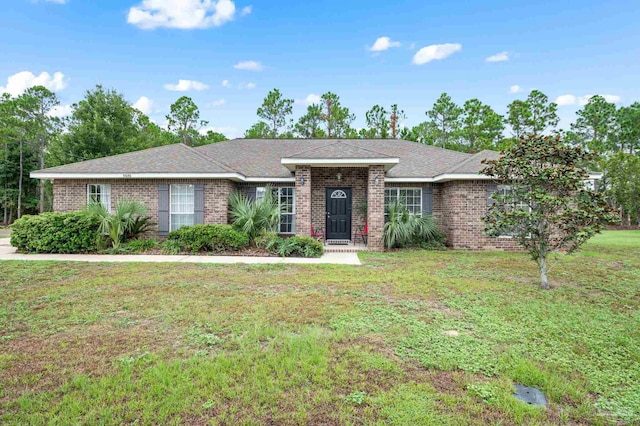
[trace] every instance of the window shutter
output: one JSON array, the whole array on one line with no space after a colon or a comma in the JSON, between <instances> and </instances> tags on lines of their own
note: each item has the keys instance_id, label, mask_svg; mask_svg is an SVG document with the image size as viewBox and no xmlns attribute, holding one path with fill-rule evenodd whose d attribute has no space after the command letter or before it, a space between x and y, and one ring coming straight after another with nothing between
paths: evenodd
<instances>
[{"instance_id":1,"label":"window shutter","mask_svg":"<svg viewBox=\"0 0 640 426\"><path fill-rule=\"evenodd\" d=\"M169 231L169 184L158 184L158 234L161 236L166 236Z\"/></svg>"},{"instance_id":2,"label":"window shutter","mask_svg":"<svg viewBox=\"0 0 640 426\"><path fill-rule=\"evenodd\" d=\"M495 184L489 184L487 187L487 206L492 206L495 202L495 201L492 197L492 196L497 190L497 185Z\"/></svg>"},{"instance_id":3,"label":"window shutter","mask_svg":"<svg viewBox=\"0 0 640 426\"><path fill-rule=\"evenodd\" d=\"M430 186L422 188L422 215L433 215L433 188Z\"/></svg>"},{"instance_id":4,"label":"window shutter","mask_svg":"<svg viewBox=\"0 0 640 426\"><path fill-rule=\"evenodd\" d=\"M204 184L194 184L194 224L204 224Z\"/></svg>"},{"instance_id":5,"label":"window shutter","mask_svg":"<svg viewBox=\"0 0 640 426\"><path fill-rule=\"evenodd\" d=\"M249 201L253 201L256 199L257 187L253 186L250 186L246 188L246 195L249 200Z\"/></svg>"}]
</instances>

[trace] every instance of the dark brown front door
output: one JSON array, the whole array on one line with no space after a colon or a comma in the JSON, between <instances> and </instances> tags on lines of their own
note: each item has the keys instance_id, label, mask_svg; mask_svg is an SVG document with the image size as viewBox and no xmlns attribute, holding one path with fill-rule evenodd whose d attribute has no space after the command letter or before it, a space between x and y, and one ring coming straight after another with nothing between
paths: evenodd
<instances>
[{"instance_id":1,"label":"dark brown front door","mask_svg":"<svg viewBox=\"0 0 640 426\"><path fill-rule=\"evenodd\" d=\"M352 195L351 188L326 188L326 240L351 240L352 205Z\"/></svg>"}]
</instances>

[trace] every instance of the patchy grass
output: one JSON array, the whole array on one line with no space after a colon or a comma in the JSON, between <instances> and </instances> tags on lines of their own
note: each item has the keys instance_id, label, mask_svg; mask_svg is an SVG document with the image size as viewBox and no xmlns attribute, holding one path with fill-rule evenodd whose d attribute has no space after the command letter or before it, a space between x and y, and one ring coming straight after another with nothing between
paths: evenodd
<instances>
[{"instance_id":1,"label":"patchy grass","mask_svg":"<svg viewBox=\"0 0 640 426\"><path fill-rule=\"evenodd\" d=\"M564 258L551 275L554 291L538 290L536 266L523 254L501 253L437 252L362 253L362 267L319 265L90 264L41 262L0 262L0 424L87 423L114 424L372 424L629 424L640 422L640 231L611 231L593 239L579 254ZM551 401L547 411L515 401L511 394L514 382L541 388Z\"/></svg>"}]
</instances>

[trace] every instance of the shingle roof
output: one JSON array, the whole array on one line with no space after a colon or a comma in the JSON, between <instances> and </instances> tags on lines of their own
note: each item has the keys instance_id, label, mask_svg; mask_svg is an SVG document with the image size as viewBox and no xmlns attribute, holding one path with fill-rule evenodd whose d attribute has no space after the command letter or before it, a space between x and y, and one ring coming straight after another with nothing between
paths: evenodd
<instances>
[{"instance_id":1,"label":"shingle roof","mask_svg":"<svg viewBox=\"0 0 640 426\"><path fill-rule=\"evenodd\" d=\"M338 159L367 158L399 158L399 163L387 172L387 178L431 178L445 173L450 174L477 173L485 166L480 162L485 158L494 159L500 155L496 152L486 150L476 154L468 154L404 140L382 139L236 139L193 148L180 144L170 145L46 169L42 171L50 174L63 173L222 173L237 172L249 178L289 178L293 173L280 163L283 158L333 158Z\"/></svg>"},{"instance_id":2,"label":"shingle roof","mask_svg":"<svg viewBox=\"0 0 640 426\"><path fill-rule=\"evenodd\" d=\"M128 153L122 154L49 168L44 170L49 173L121 173L125 174L142 173L224 173L234 172L230 168L199 152L183 144L179 143Z\"/></svg>"},{"instance_id":3,"label":"shingle roof","mask_svg":"<svg viewBox=\"0 0 640 426\"><path fill-rule=\"evenodd\" d=\"M353 159L360 158L364 159L383 158L392 158L391 156L362 147L351 144L344 141L337 141L337 142L314 148L291 155L287 155L288 158L315 159Z\"/></svg>"}]
</instances>

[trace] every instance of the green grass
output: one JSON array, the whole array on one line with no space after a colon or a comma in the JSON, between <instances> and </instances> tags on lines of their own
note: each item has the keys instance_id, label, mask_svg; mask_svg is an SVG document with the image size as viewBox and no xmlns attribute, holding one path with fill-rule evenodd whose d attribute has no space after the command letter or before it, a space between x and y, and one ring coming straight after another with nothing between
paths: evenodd
<instances>
[{"instance_id":1,"label":"green grass","mask_svg":"<svg viewBox=\"0 0 640 426\"><path fill-rule=\"evenodd\" d=\"M385 254L361 253L364 266L294 265L100 264L39 262L0 262L0 424L126 424L394 424L409 425L512 424L535 425L570 424L632 424L640 421L640 231L612 231L596 237L577 254L563 258L550 276L554 290L539 291L535 264L522 254L412 251ZM516 401L511 394L514 382L541 388L548 396L551 407L545 411ZM443 333L455 329L457 337Z\"/></svg>"}]
</instances>

